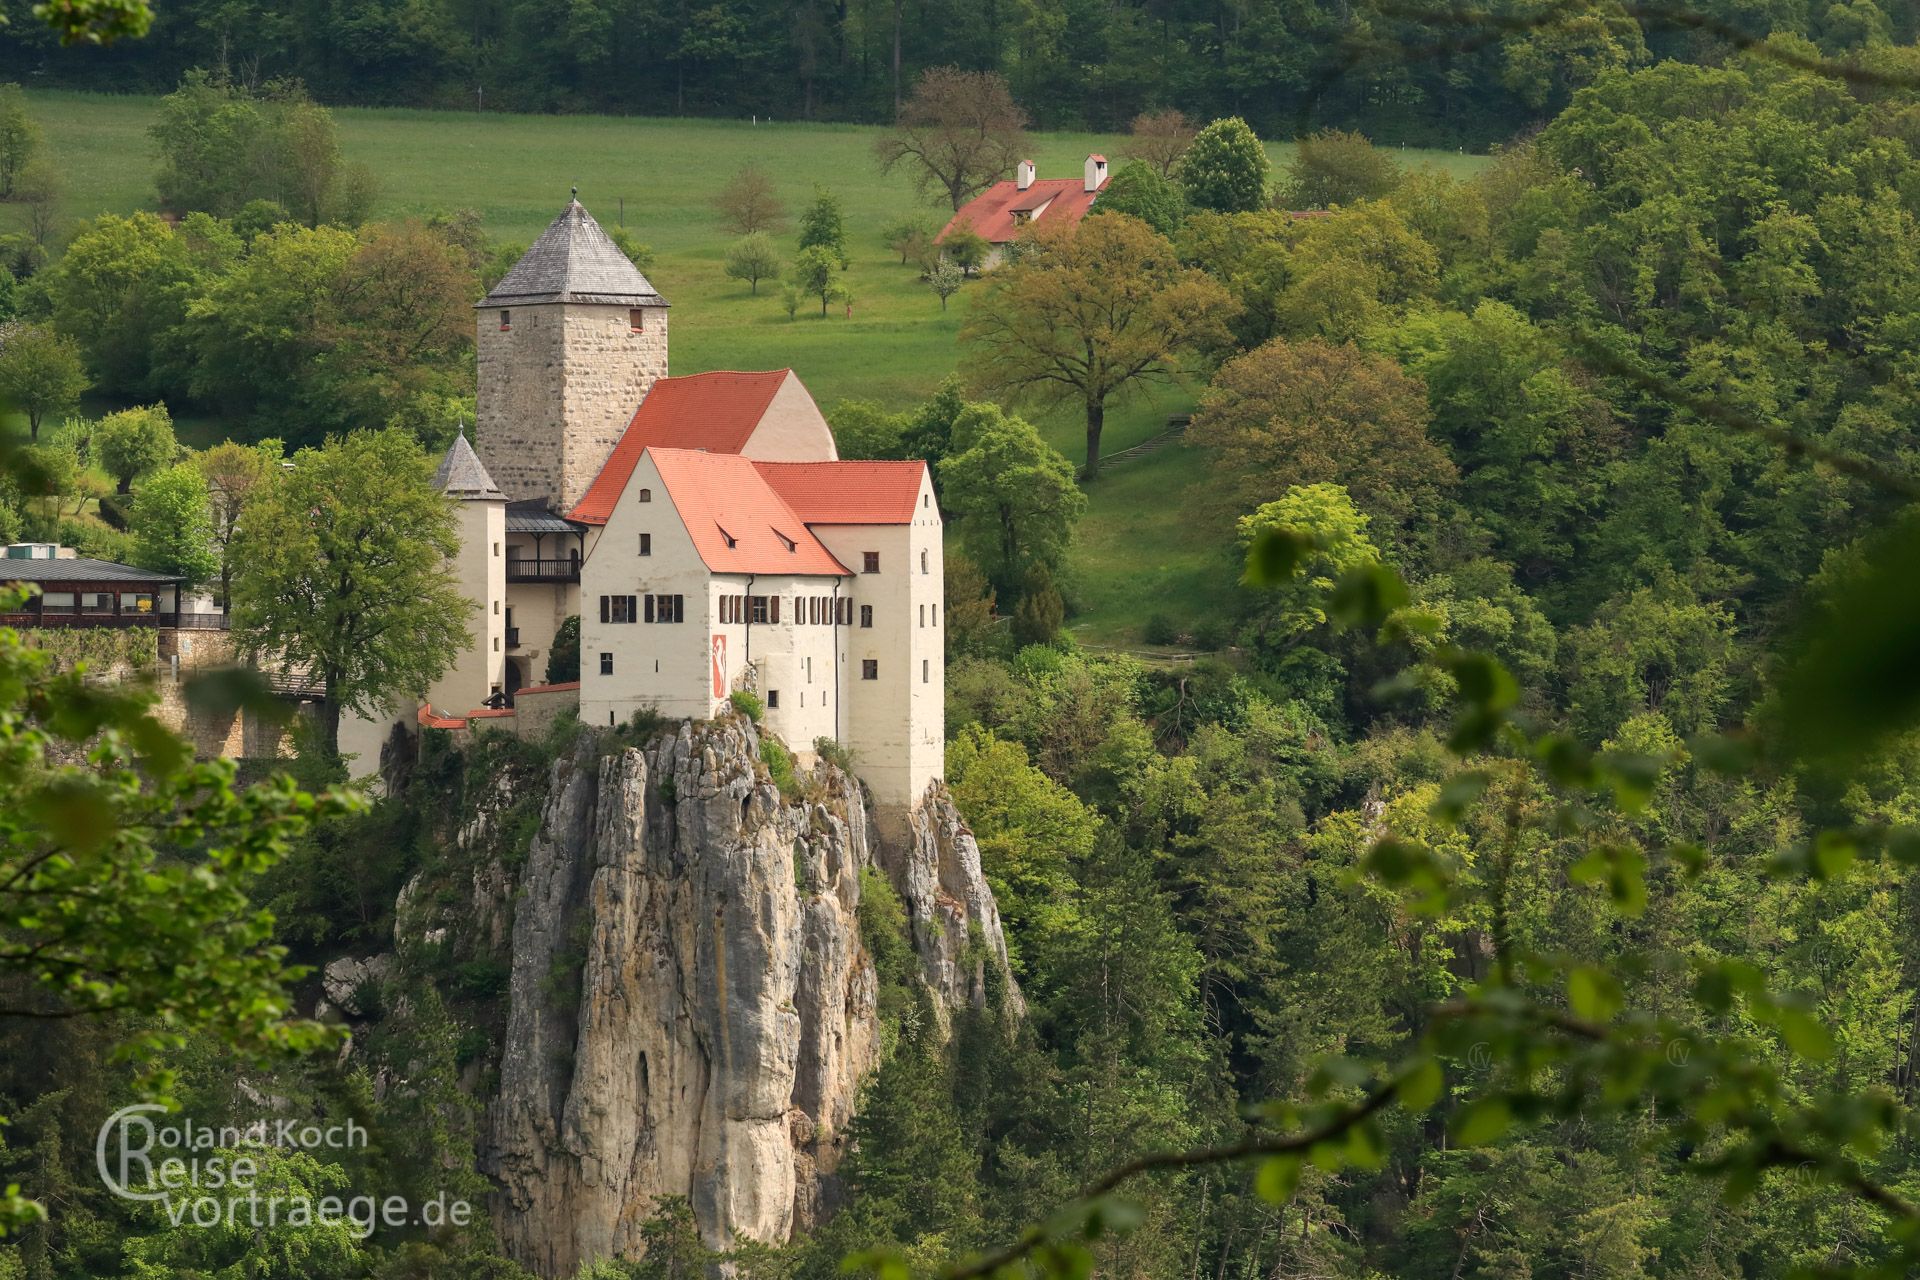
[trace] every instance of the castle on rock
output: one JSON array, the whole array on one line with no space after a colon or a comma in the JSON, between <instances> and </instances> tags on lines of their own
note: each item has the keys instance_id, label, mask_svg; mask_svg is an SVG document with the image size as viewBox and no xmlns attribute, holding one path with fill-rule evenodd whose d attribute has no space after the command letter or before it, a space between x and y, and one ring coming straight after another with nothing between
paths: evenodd
<instances>
[{"instance_id":1,"label":"castle on rock","mask_svg":"<svg viewBox=\"0 0 1920 1280\"><path fill-rule=\"evenodd\" d=\"M575 699L586 724L619 724L645 708L673 717L712 718L742 689L762 700L765 725L804 755L826 738L846 749L879 806L909 808L944 771L942 519L925 462L840 461L828 423L792 370L669 376L669 305L575 199L477 307L478 390L474 438L458 437L443 459L435 482L459 510L461 546L453 568L471 604L470 641L419 709L422 724L480 723L513 707ZM539 684L561 626L579 617L581 666L578 686Z\"/></svg>"}]
</instances>

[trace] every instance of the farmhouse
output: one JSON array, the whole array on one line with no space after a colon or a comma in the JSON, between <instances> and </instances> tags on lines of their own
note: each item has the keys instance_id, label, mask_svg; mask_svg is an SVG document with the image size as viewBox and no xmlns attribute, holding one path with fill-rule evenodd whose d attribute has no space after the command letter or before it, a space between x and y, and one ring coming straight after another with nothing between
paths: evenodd
<instances>
[{"instance_id":1,"label":"farmhouse","mask_svg":"<svg viewBox=\"0 0 1920 1280\"><path fill-rule=\"evenodd\" d=\"M992 246L982 266L989 269L1000 262L1006 245L1015 240L1026 226L1039 222L1073 224L1084 218L1109 180L1107 159L1101 154L1091 154L1086 158L1082 178L1037 180L1033 161L1023 160L1017 165L1015 179L998 182L960 208L935 240L941 244L962 228L969 229Z\"/></svg>"},{"instance_id":2,"label":"farmhouse","mask_svg":"<svg viewBox=\"0 0 1920 1280\"><path fill-rule=\"evenodd\" d=\"M619 724L645 708L676 717L711 718L740 690L762 699L766 725L805 756L821 738L838 742L883 808L909 808L944 771L941 517L925 462L840 461L826 419L792 370L668 376L668 304L574 200L478 307L479 376L474 439L455 438L435 482L459 510L461 546L453 567L471 606L468 645L419 709L420 722L450 727L566 698L588 723ZM578 684L538 685L566 619L579 618L581 667Z\"/></svg>"}]
</instances>

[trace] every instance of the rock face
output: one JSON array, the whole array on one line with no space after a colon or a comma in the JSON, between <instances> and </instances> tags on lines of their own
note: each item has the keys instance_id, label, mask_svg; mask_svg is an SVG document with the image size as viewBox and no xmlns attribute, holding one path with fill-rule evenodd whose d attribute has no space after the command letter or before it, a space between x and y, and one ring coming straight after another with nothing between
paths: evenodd
<instances>
[{"instance_id":1,"label":"rock face","mask_svg":"<svg viewBox=\"0 0 1920 1280\"><path fill-rule=\"evenodd\" d=\"M544 1277L563 1277L594 1257L639 1255L642 1228L662 1196L687 1197L708 1244L721 1249L742 1238L777 1243L810 1226L830 1196L860 1084L877 1059L876 978L856 921L863 866L884 869L907 905L927 982L950 1005L985 1004L991 966L1005 974L1005 943L973 842L941 791L915 812L908 848L876 849L857 783L826 765L814 770L804 802L786 802L761 769L754 727L735 718L682 726L643 751L591 734L554 767L544 812L523 872L512 928L510 1009L485 1165L500 1187L498 1224L509 1253Z\"/></svg>"}]
</instances>

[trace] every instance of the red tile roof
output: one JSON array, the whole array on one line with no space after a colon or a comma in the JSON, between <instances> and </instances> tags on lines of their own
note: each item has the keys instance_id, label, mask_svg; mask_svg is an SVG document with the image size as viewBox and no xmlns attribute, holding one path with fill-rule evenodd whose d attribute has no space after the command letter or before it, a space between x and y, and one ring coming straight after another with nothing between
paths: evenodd
<instances>
[{"instance_id":1,"label":"red tile roof","mask_svg":"<svg viewBox=\"0 0 1920 1280\"><path fill-rule=\"evenodd\" d=\"M808 530L805 523L761 475L754 462L740 455L668 448L649 448L646 452L661 475L662 482L708 569L718 573L769 573L843 575L850 573Z\"/></svg>"},{"instance_id":2,"label":"red tile roof","mask_svg":"<svg viewBox=\"0 0 1920 1280\"><path fill-rule=\"evenodd\" d=\"M1013 217L1015 210L1030 211L1049 195L1053 198L1032 221L1078 223L1092 207L1096 193L1084 191L1084 178L1066 179L1037 180L1025 191L1019 190L1015 182L1008 180L997 183L959 209L936 239L943 239L961 226L968 226L989 243L1004 244L1015 239L1020 225Z\"/></svg>"},{"instance_id":3,"label":"red tile roof","mask_svg":"<svg viewBox=\"0 0 1920 1280\"><path fill-rule=\"evenodd\" d=\"M513 708L477 708L467 713L469 719L511 717L516 714Z\"/></svg>"},{"instance_id":4,"label":"red tile roof","mask_svg":"<svg viewBox=\"0 0 1920 1280\"><path fill-rule=\"evenodd\" d=\"M573 520L594 525L605 525L640 456L648 447L707 450L716 453L737 454L746 444L791 369L761 372L720 371L658 380L649 391L598 475L568 517Z\"/></svg>"},{"instance_id":5,"label":"red tile roof","mask_svg":"<svg viewBox=\"0 0 1920 1280\"><path fill-rule=\"evenodd\" d=\"M864 461L818 462L754 462L755 469L788 506L807 524L855 525L907 524L913 520L926 466L924 461Z\"/></svg>"},{"instance_id":6,"label":"red tile roof","mask_svg":"<svg viewBox=\"0 0 1920 1280\"><path fill-rule=\"evenodd\" d=\"M447 730L463 729L467 727L466 719L440 716L433 712L429 705L421 705L417 715L418 722L422 727Z\"/></svg>"}]
</instances>

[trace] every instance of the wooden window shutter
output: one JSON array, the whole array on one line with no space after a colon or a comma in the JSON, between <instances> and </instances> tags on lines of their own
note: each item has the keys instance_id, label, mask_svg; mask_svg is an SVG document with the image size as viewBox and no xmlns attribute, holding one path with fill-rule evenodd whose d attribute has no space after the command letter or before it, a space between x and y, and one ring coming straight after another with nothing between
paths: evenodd
<instances>
[{"instance_id":1,"label":"wooden window shutter","mask_svg":"<svg viewBox=\"0 0 1920 1280\"><path fill-rule=\"evenodd\" d=\"M608 623L610 620L610 597L605 595L599 596L599 610L601 623Z\"/></svg>"}]
</instances>

